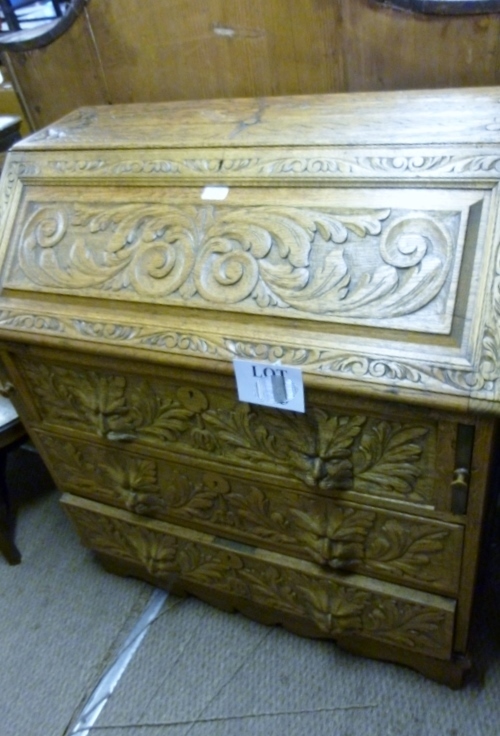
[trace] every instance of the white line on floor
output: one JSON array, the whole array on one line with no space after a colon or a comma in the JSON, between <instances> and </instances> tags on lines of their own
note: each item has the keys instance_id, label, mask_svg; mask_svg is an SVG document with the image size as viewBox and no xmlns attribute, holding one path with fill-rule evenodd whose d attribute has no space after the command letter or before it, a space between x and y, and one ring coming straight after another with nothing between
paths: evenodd
<instances>
[{"instance_id":1,"label":"white line on floor","mask_svg":"<svg viewBox=\"0 0 500 736\"><path fill-rule=\"evenodd\" d=\"M155 589L146 607L112 663L105 672L78 716L76 724L67 732L66 736L89 736L90 730L94 725L119 681L143 640L151 624L158 616L168 596L166 591Z\"/></svg>"}]
</instances>

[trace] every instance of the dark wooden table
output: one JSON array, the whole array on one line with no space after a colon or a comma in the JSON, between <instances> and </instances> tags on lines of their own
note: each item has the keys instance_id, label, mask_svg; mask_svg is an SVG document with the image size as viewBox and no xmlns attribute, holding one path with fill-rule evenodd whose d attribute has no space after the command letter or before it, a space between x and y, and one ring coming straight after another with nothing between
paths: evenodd
<instances>
[{"instance_id":1,"label":"dark wooden table","mask_svg":"<svg viewBox=\"0 0 500 736\"><path fill-rule=\"evenodd\" d=\"M18 564L21 560L21 555L15 543L15 516L10 492L6 479L6 469L8 454L22 443L26 435L24 428L18 417L16 410L8 398L0 396L0 550L10 564Z\"/></svg>"}]
</instances>

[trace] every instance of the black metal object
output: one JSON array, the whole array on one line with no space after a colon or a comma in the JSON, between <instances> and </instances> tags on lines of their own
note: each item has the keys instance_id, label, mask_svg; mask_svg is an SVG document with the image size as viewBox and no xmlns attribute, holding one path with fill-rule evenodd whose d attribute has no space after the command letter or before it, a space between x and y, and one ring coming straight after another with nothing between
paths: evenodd
<instances>
[{"instance_id":1,"label":"black metal object","mask_svg":"<svg viewBox=\"0 0 500 736\"><path fill-rule=\"evenodd\" d=\"M500 0L375 0L381 5L385 6L423 14L436 15L466 15L496 13L500 13Z\"/></svg>"},{"instance_id":2,"label":"black metal object","mask_svg":"<svg viewBox=\"0 0 500 736\"><path fill-rule=\"evenodd\" d=\"M2 29L2 33L21 30L20 22L24 19L18 16L18 12L30 7L38 4L40 0L0 0L0 12L7 27ZM64 14L67 4L67 0L49 0L53 11L53 16L50 17L30 18L25 21L31 24L40 23L44 23L52 19L62 18Z\"/></svg>"},{"instance_id":3,"label":"black metal object","mask_svg":"<svg viewBox=\"0 0 500 736\"><path fill-rule=\"evenodd\" d=\"M0 33L0 52L23 52L44 47L50 44L65 33L72 25L83 11L85 7L92 0L56 0L61 16L57 17L54 10L54 17L52 21L46 18L26 34L21 31L9 30ZM9 0L10 4L15 3L31 3L35 0ZM0 0L0 18L2 15L2 7L4 0Z\"/></svg>"}]
</instances>

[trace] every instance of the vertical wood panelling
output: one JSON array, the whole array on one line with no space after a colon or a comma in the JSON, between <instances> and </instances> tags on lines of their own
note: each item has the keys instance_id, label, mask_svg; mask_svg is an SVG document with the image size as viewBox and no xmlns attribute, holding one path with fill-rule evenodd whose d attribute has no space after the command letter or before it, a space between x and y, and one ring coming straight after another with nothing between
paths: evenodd
<instances>
[{"instance_id":1,"label":"vertical wood panelling","mask_svg":"<svg viewBox=\"0 0 500 736\"><path fill-rule=\"evenodd\" d=\"M13 52L8 54L8 65L15 85L21 90L23 100L28 112L28 118L35 128L48 124L78 106L89 104L104 104L108 102L105 83L86 14L83 14L65 34L48 46L27 52Z\"/></svg>"},{"instance_id":2,"label":"vertical wood panelling","mask_svg":"<svg viewBox=\"0 0 500 736\"><path fill-rule=\"evenodd\" d=\"M47 124L80 105L128 102L393 89L404 89L494 85L500 83L500 15L457 17L419 16L378 6L369 0L182 0L90 0L86 10L66 34L43 49L27 52L9 52L8 61L36 128Z\"/></svg>"},{"instance_id":3,"label":"vertical wood panelling","mask_svg":"<svg viewBox=\"0 0 500 736\"><path fill-rule=\"evenodd\" d=\"M409 89L492 85L500 83L499 58L499 47L500 15L457 17L449 17L413 15L385 8L374 8L373 4L364 0L343 3L343 53L346 60L346 90L353 91L395 89Z\"/></svg>"},{"instance_id":4,"label":"vertical wood panelling","mask_svg":"<svg viewBox=\"0 0 500 736\"><path fill-rule=\"evenodd\" d=\"M121 3L116 1L107 4L97 3L89 5L89 13L106 72L113 102L144 101L301 93L305 90L333 91L344 87L342 63L340 52L340 5L338 0L319 2L312 15L310 3L297 0L277 3L266 0L246 0L236 3L223 0L179 0L164 4L128 0L126 16L122 11ZM165 5L170 5L170 12L165 12Z\"/></svg>"}]
</instances>

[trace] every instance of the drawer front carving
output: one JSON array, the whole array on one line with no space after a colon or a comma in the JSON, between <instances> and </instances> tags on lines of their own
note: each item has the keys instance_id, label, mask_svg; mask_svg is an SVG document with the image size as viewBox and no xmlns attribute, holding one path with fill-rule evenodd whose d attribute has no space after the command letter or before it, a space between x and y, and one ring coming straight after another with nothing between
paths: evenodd
<instances>
[{"instance_id":1,"label":"drawer front carving","mask_svg":"<svg viewBox=\"0 0 500 736\"><path fill-rule=\"evenodd\" d=\"M54 477L61 489L125 509L131 512L205 530L312 561L326 568L362 573L451 595L457 594L461 561L463 530L460 526L330 499L254 483L201 468L171 463L153 458L70 441L48 435L39 435L47 454Z\"/></svg>"},{"instance_id":2,"label":"drawer front carving","mask_svg":"<svg viewBox=\"0 0 500 736\"><path fill-rule=\"evenodd\" d=\"M289 479L296 488L310 488L325 494L347 491L416 504L434 505L436 425L430 421L401 422L314 406L309 407L305 415L273 410L237 402L233 390L199 388L186 381L120 375L57 365L20 363L26 380L44 424L86 433L118 443L127 442L146 444L158 450L194 456L244 469L248 474L255 471Z\"/></svg>"},{"instance_id":3,"label":"drawer front carving","mask_svg":"<svg viewBox=\"0 0 500 736\"><path fill-rule=\"evenodd\" d=\"M84 543L96 551L142 569L145 574L165 583L173 576L178 576L188 589L190 584L221 592L236 601L242 599L312 623L312 633L332 638L351 632L444 659L450 657L455 603L439 596L424 594L387 583L378 583L359 576L343 577L332 572L323 573L315 566L280 555L240 545L235 550L214 537L160 522L138 520L133 515L82 499L65 496L64 501Z\"/></svg>"}]
</instances>

